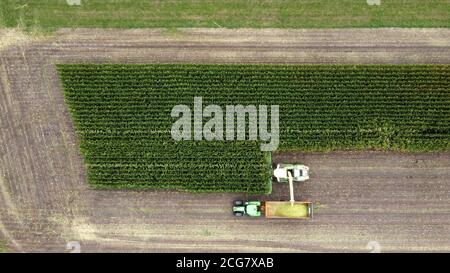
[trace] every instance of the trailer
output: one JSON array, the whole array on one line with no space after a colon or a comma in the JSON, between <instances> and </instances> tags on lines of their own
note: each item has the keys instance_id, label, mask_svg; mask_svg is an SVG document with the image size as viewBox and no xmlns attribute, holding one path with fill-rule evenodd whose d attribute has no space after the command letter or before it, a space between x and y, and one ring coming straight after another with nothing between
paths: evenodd
<instances>
[{"instance_id":1,"label":"trailer","mask_svg":"<svg viewBox=\"0 0 450 273\"><path fill-rule=\"evenodd\" d=\"M313 203L308 201L303 201L301 202L297 201L293 202L287 201L268 201L263 203L262 209L266 218L287 218L304 219L313 218Z\"/></svg>"}]
</instances>

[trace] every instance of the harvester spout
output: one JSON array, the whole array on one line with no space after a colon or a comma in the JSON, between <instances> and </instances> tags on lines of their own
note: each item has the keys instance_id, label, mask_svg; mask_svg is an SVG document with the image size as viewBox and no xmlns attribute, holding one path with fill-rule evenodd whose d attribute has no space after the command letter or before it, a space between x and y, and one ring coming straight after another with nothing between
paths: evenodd
<instances>
[{"instance_id":1,"label":"harvester spout","mask_svg":"<svg viewBox=\"0 0 450 273\"><path fill-rule=\"evenodd\" d=\"M290 198L291 206L293 206L295 201L294 196L293 181L293 177L291 171L288 171L289 188L290 190Z\"/></svg>"}]
</instances>

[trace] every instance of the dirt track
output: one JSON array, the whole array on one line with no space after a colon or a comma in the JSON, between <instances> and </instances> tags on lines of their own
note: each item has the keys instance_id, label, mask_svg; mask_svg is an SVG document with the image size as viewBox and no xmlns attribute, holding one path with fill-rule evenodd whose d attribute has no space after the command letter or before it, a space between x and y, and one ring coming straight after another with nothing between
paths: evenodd
<instances>
[{"instance_id":1,"label":"dirt track","mask_svg":"<svg viewBox=\"0 0 450 273\"><path fill-rule=\"evenodd\" d=\"M378 241L382 251L450 251L450 152L435 154L410 154L375 152L339 152L327 154L275 154L274 161L301 161L312 168L311 180L296 187L297 199L310 199L319 203L315 218L310 222L298 221L235 218L229 213L232 200L244 196L233 194L191 194L175 192L141 191L93 191L86 185L83 168L72 126L63 98L54 64L72 62L119 62L142 63L156 62L251 63L450 63L450 31L446 29L304 30L217 30L198 29L169 32L158 30L61 30L52 38L11 47L0 52L0 233L14 251L64 251L68 241L80 241L82 251L358 251L366 251L368 241ZM288 193L286 185L275 185L271 199L288 199ZM0 40L6 35L0 29Z\"/></svg>"}]
</instances>

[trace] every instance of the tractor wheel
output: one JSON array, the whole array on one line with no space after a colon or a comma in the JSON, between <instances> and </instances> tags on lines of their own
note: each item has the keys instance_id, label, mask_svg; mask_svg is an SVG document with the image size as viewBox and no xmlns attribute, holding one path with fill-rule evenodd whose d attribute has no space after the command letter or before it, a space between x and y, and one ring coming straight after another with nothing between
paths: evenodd
<instances>
[{"instance_id":1,"label":"tractor wheel","mask_svg":"<svg viewBox=\"0 0 450 273\"><path fill-rule=\"evenodd\" d=\"M243 201L241 200L236 200L234 203L235 206L242 206L243 205Z\"/></svg>"},{"instance_id":2,"label":"tractor wheel","mask_svg":"<svg viewBox=\"0 0 450 273\"><path fill-rule=\"evenodd\" d=\"M234 212L234 216L240 217L244 215L243 214L242 212Z\"/></svg>"}]
</instances>

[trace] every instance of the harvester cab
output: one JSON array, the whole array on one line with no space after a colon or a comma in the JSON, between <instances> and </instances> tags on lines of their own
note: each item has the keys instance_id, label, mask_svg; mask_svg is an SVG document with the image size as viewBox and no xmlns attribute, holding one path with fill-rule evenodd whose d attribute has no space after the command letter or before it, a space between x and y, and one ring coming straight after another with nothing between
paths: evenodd
<instances>
[{"instance_id":1,"label":"harvester cab","mask_svg":"<svg viewBox=\"0 0 450 273\"><path fill-rule=\"evenodd\" d=\"M309 179L309 167L304 165L298 164L278 164L276 168L273 172L274 177L277 179L277 182L283 182L281 183L289 182L289 177L288 173L291 173L293 181L296 182L301 182L305 181Z\"/></svg>"}]
</instances>

